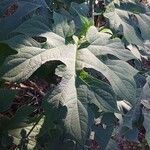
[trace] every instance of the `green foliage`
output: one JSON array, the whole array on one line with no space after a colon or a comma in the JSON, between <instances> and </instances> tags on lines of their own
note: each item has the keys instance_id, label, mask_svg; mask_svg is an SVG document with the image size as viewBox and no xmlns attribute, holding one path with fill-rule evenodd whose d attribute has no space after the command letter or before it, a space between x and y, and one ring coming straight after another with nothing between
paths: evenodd
<instances>
[{"instance_id":1,"label":"green foliage","mask_svg":"<svg viewBox=\"0 0 150 150\"><path fill-rule=\"evenodd\" d=\"M9 82L21 82L27 80L42 67L47 63L51 65L51 62L56 65L55 74L61 78L61 82L45 95L42 101L42 112L38 117L32 118L31 114L34 108L27 106L21 107L16 113L13 118L2 117L0 121L0 135L2 135L0 148L7 148L5 141L11 141L9 145L13 143L20 149L84 149L91 132L95 132L95 138L102 149L110 149L111 145L115 145L113 149L117 149L116 143L111 138L114 133L114 129L117 121L116 114L123 116L122 132L125 129L130 130L135 127L135 123L139 122L142 116L142 112L139 106L139 99L138 91L142 92L142 85L137 83L136 77L139 71L144 79L147 75L146 71L137 70L131 62L141 58L148 59L149 53L148 49L149 47L150 33L148 25L150 24L149 8L143 6L134 2L111 2L105 6L102 12L105 19L108 19L109 25L105 28L97 29L92 23L91 18L89 18L89 3L82 1L70 1L60 0L56 1L40 0L35 0L35 2L19 0L17 3L18 7L14 14L1 18L0 23L0 32L2 36L0 38L0 53L2 57L0 59L0 79ZM16 94L16 91L6 89L0 88L0 112L6 111L11 105ZM14 3L10 0L3 0L0 4L0 12L4 13L5 9L9 6L9 2ZM125 101L131 108L126 114L122 111L124 106L119 107L118 103ZM143 94L142 104L148 106L149 104L145 99L149 92ZM130 44L137 47L136 54L132 48L126 48ZM147 117L146 113L143 109L144 115L144 125L146 128ZM147 129L146 140L150 143L149 129ZM101 76L99 78L92 74L94 69L94 73ZM96 118L100 119L97 127ZM129 132L128 137L133 136ZM50 67L44 67L50 69Z\"/></svg>"},{"instance_id":2,"label":"green foliage","mask_svg":"<svg viewBox=\"0 0 150 150\"><path fill-rule=\"evenodd\" d=\"M8 109L10 105L11 105L14 98L16 94L16 91L4 89L0 89L0 104L1 102L0 112L2 112Z\"/></svg>"},{"instance_id":3,"label":"green foliage","mask_svg":"<svg viewBox=\"0 0 150 150\"><path fill-rule=\"evenodd\" d=\"M142 109L144 117L144 122L143 124L146 130L146 139L148 143L149 147L150 145L150 129L149 125L150 119L150 110L149 112L150 104L150 87L149 82L150 84L150 79L148 76L147 81L143 88L141 99L142 103L144 106L144 108Z\"/></svg>"}]
</instances>

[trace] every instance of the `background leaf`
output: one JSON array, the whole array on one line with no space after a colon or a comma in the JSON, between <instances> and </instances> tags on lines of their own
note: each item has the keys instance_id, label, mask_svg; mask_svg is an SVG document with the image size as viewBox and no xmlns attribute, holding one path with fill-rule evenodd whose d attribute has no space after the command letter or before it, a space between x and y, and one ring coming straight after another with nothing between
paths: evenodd
<instances>
[{"instance_id":1,"label":"background leaf","mask_svg":"<svg viewBox=\"0 0 150 150\"><path fill-rule=\"evenodd\" d=\"M0 106L1 104L0 108L0 112L6 111L11 105L14 99L17 92L13 90L4 89L0 89Z\"/></svg>"}]
</instances>

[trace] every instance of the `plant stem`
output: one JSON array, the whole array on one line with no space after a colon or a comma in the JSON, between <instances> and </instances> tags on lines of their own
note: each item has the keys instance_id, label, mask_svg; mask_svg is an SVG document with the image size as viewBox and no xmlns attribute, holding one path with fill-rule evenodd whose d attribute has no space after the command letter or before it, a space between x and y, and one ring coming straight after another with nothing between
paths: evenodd
<instances>
[{"instance_id":1,"label":"plant stem","mask_svg":"<svg viewBox=\"0 0 150 150\"><path fill-rule=\"evenodd\" d=\"M36 123L35 123L31 129L26 136L27 139L31 133L34 129L41 119L43 115L42 113L37 119Z\"/></svg>"}]
</instances>

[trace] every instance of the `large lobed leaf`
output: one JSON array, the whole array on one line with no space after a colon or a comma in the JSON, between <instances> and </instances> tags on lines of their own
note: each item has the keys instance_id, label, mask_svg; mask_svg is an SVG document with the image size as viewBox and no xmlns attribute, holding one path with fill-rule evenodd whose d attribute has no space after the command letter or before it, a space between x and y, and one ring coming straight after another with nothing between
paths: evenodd
<instances>
[{"instance_id":1,"label":"large lobed leaf","mask_svg":"<svg viewBox=\"0 0 150 150\"><path fill-rule=\"evenodd\" d=\"M66 64L67 61L66 56L71 56L71 52L70 49L74 49L77 47L73 45L65 45L55 46L55 43L52 43L51 48L47 49L42 49L40 45L34 40L30 38L26 38L25 36L21 35L18 36L15 36L15 37L9 40L5 41L8 45L15 49L18 53L16 55L12 55L8 57L4 63L3 67L1 68L1 72L3 72L3 78L10 81L24 80L30 77L40 66L48 61L57 60L59 60ZM50 33L47 35L51 36L48 38L53 38L53 35L56 36L57 43L59 39L54 33ZM64 50L65 48L65 52Z\"/></svg>"},{"instance_id":2,"label":"large lobed leaf","mask_svg":"<svg viewBox=\"0 0 150 150\"><path fill-rule=\"evenodd\" d=\"M89 42L89 46L85 48L77 49L77 45L71 44L66 45L64 38L52 32L42 23L36 18L35 20L33 19L29 20L17 28L14 32L22 33L8 40L3 41L3 43L7 43L9 46L17 51L17 54L12 55L7 57L1 69L2 74L4 79L11 81L19 81L24 80L30 77L40 66L48 61L52 61L57 60L62 62L65 66L65 70L62 70L62 67L58 68L57 73L62 76L62 80L58 86L53 90L51 94L47 96L46 100L50 106L54 106L54 108L58 108L60 103L67 107L67 114L64 120L65 126L68 133L80 143L84 144L87 137L90 126L93 121L92 112L87 104L92 103L97 105L100 111L109 112L118 112L117 105L116 100L117 102L116 94L120 101L124 99L133 104L135 103L135 98L136 86L133 78L137 71L127 63L122 60L128 60L126 56L130 56L130 59L134 58L131 53L127 50L123 48L120 40L116 39L110 39L110 35L99 33L95 27L91 27L88 31L85 39ZM89 77L84 78L80 77L78 72L79 72L85 68L91 68L103 74L107 79L111 85L111 86L107 84ZM107 59L104 63L100 58L101 55L107 55L109 54L114 56L118 59L112 60ZM43 43L47 46L44 46L31 38L34 36L43 37L47 40ZM47 117L50 115L46 105L44 105L45 113ZM114 47L118 42L119 46L116 50ZM93 32L97 35L93 38ZM41 24L37 27L36 23ZM96 46L97 51L94 50ZM104 36L103 41L101 38ZM119 47L121 48L119 52ZM62 30L65 28L61 28Z\"/></svg>"},{"instance_id":3,"label":"large lobed leaf","mask_svg":"<svg viewBox=\"0 0 150 150\"><path fill-rule=\"evenodd\" d=\"M88 68L92 68L100 72L107 78L115 92L119 97L120 99L124 99L131 102L132 103L134 103L135 99L136 91L136 86L135 82L133 78L137 73L137 70L136 70L127 63L121 60L109 60L104 63L94 55L94 51L92 54L92 49L94 49L95 45L92 48L92 45L90 45L86 48L80 49L78 50L77 61L77 69L81 69L85 67ZM95 32L95 27L91 27L87 33L87 39L93 39L93 44L95 40L93 37L92 33L96 33ZM97 49L102 47L100 46L99 48L99 46L97 44ZM115 55L114 52L113 54ZM129 72L128 74L126 73ZM93 34L95 35L97 34ZM98 53L97 51L96 53Z\"/></svg>"},{"instance_id":4,"label":"large lobed leaf","mask_svg":"<svg viewBox=\"0 0 150 150\"><path fill-rule=\"evenodd\" d=\"M149 35L150 33L148 25L150 21L149 12L149 8L146 9L144 6L134 2L120 2L120 4L119 5L114 2L112 2L106 7L106 11L104 14L105 17L109 19L110 27L118 31L119 30L123 35L129 43L143 46L143 40L147 40L149 39Z\"/></svg>"}]
</instances>

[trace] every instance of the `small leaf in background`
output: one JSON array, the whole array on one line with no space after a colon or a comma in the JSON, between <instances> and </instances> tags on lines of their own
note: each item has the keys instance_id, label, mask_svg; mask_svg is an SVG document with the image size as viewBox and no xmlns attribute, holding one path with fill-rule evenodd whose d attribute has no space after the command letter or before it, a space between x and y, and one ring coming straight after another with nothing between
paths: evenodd
<instances>
[{"instance_id":1,"label":"small leaf in background","mask_svg":"<svg viewBox=\"0 0 150 150\"><path fill-rule=\"evenodd\" d=\"M148 143L149 147L150 145L150 129L146 131L146 139Z\"/></svg>"},{"instance_id":2,"label":"small leaf in background","mask_svg":"<svg viewBox=\"0 0 150 150\"><path fill-rule=\"evenodd\" d=\"M144 123L143 124L146 131L146 136L145 137L147 141L149 146L150 146L150 110L144 109L142 110L144 117Z\"/></svg>"},{"instance_id":3,"label":"small leaf in background","mask_svg":"<svg viewBox=\"0 0 150 150\"><path fill-rule=\"evenodd\" d=\"M87 18L81 15L79 15L79 16L81 20L81 31L79 32L79 36L85 36L88 30L92 24L92 22Z\"/></svg>"},{"instance_id":4,"label":"small leaf in background","mask_svg":"<svg viewBox=\"0 0 150 150\"><path fill-rule=\"evenodd\" d=\"M85 32L85 29L82 22L84 21L84 24L86 21L86 24L89 22L87 18L88 18L89 14L89 8L87 4L86 3L82 3L80 4L72 2L71 5L70 9L69 11L72 16L75 23L75 25L77 32L78 33L82 32L83 28ZM83 17L85 18L81 18L81 16Z\"/></svg>"},{"instance_id":5,"label":"small leaf in background","mask_svg":"<svg viewBox=\"0 0 150 150\"><path fill-rule=\"evenodd\" d=\"M112 139L110 139L108 144L106 148L106 150L119 150L119 147L116 141Z\"/></svg>"},{"instance_id":6,"label":"small leaf in background","mask_svg":"<svg viewBox=\"0 0 150 150\"><path fill-rule=\"evenodd\" d=\"M150 38L150 30L149 26L150 22L150 15L148 12L143 14L142 13L134 16L138 17L137 18L138 22L138 26L140 29L142 37L144 40L149 40Z\"/></svg>"},{"instance_id":7,"label":"small leaf in background","mask_svg":"<svg viewBox=\"0 0 150 150\"><path fill-rule=\"evenodd\" d=\"M146 139L148 143L149 147L150 145L150 91L149 93L150 89L150 84L149 86L150 82L150 77L147 77L147 81L143 88L143 90L141 96L141 102L144 106L142 110L142 112L144 116L144 124L143 122L144 127L146 130Z\"/></svg>"},{"instance_id":8,"label":"small leaf in background","mask_svg":"<svg viewBox=\"0 0 150 150\"><path fill-rule=\"evenodd\" d=\"M75 25L73 20L68 20L68 18L58 13L54 12L53 17L54 22L53 29L54 32L64 38L72 36L75 32Z\"/></svg>"},{"instance_id":9,"label":"small leaf in background","mask_svg":"<svg viewBox=\"0 0 150 150\"><path fill-rule=\"evenodd\" d=\"M134 126L139 127L141 126L143 122L143 118L141 108L139 103L138 103L134 105L133 105L130 110L126 111L128 112L125 112L123 119L123 126L125 127L129 127L127 128L132 129Z\"/></svg>"},{"instance_id":10,"label":"small leaf in background","mask_svg":"<svg viewBox=\"0 0 150 150\"><path fill-rule=\"evenodd\" d=\"M17 91L13 90L4 89L0 89L0 112L6 111L11 105L17 93Z\"/></svg>"},{"instance_id":11,"label":"small leaf in background","mask_svg":"<svg viewBox=\"0 0 150 150\"><path fill-rule=\"evenodd\" d=\"M8 57L10 55L18 53L16 51L11 48L6 44L2 42L0 42L0 55L1 57L0 62L0 66L3 64L7 56Z\"/></svg>"},{"instance_id":12,"label":"small leaf in background","mask_svg":"<svg viewBox=\"0 0 150 150\"><path fill-rule=\"evenodd\" d=\"M88 86L89 90L88 94L89 92L88 98L89 96L89 103L94 104L99 107L100 111L113 112L119 112L118 107L117 109L116 96L114 92L111 87L112 86L110 86L104 82L103 82L92 77L88 75L85 74L87 73L82 72L81 75L81 77L86 83Z\"/></svg>"},{"instance_id":13,"label":"small leaf in background","mask_svg":"<svg viewBox=\"0 0 150 150\"><path fill-rule=\"evenodd\" d=\"M141 95L141 102L144 106L145 107L148 109L150 109L150 77L147 77L147 81L143 88Z\"/></svg>"},{"instance_id":14,"label":"small leaf in background","mask_svg":"<svg viewBox=\"0 0 150 150\"><path fill-rule=\"evenodd\" d=\"M6 131L14 129L19 127L20 126L22 125L20 124L27 122L29 118L29 115L32 113L33 109L32 107L28 106L24 106L22 107L21 107L11 119L7 118L8 117L3 117L1 118L0 127L0 132L3 133L1 132L6 132Z\"/></svg>"},{"instance_id":15,"label":"small leaf in background","mask_svg":"<svg viewBox=\"0 0 150 150\"><path fill-rule=\"evenodd\" d=\"M128 140L138 142L138 136L139 132L138 128L135 128L131 129L126 129L128 130L124 132L126 133L123 133L123 136Z\"/></svg>"},{"instance_id":16,"label":"small leaf in background","mask_svg":"<svg viewBox=\"0 0 150 150\"><path fill-rule=\"evenodd\" d=\"M89 12L89 9L87 4L85 3L77 4L79 3L72 2L71 5L70 10L71 14L72 14L76 15L74 14L78 15L87 16Z\"/></svg>"},{"instance_id":17,"label":"small leaf in background","mask_svg":"<svg viewBox=\"0 0 150 150\"><path fill-rule=\"evenodd\" d=\"M95 138L96 140L99 144L102 150L104 150L109 142L111 138L111 136L113 132L116 122L116 118L115 118L114 114L110 113L105 113L107 114L104 114L103 118L102 116L101 125L103 125L104 123L105 127L104 126L98 126L94 125L92 129L93 129L94 132L95 130Z\"/></svg>"},{"instance_id":18,"label":"small leaf in background","mask_svg":"<svg viewBox=\"0 0 150 150\"><path fill-rule=\"evenodd\" d=\"M131 44L127 46L128 50L129 48L130 50L135 57L140 60L141 60L141 55L137 47L133 45L132 46Z\"/></svg>"},{"instance_id":19,"label":"small leaf in background","mask_svg":"<svg viewBox=\"0 0 150 150\"><path fill-rule=\"evenodd\" d=\"M109 23L111 28L116 30L117 31L119 30L130 44L143 45L143 39L141 38L139 30L137 28L137 22L134 26L134 24L130 17L130 14L136 14L138 16L137 12L141 13L145 13L145 11L144 7L137 4L135 4L132 2L121 2L120 5L116 5L116 4L112 2L107 6L106 7L106 12L104 14L105 17L109 19Z\"/></svg>"},{"instance_id":20,"label":"small leaf in background","mask_svg":"<svg viewBox=\"0 0 150 150\"><path fill-rule=\"evenodd\" d=\"M20 1L16 4L18 5L18 9L17 10L14 14L7 17L1 19L0 22L0 31L1 35L4 35L0 37L0 40L6 40L4 39L8 38L7 36L21 24L23 20L23 18L30 14L30 13L34 11L40 7L40 5L35 4L31 2L21 1Z\"/></svg>"}]
</instances>

